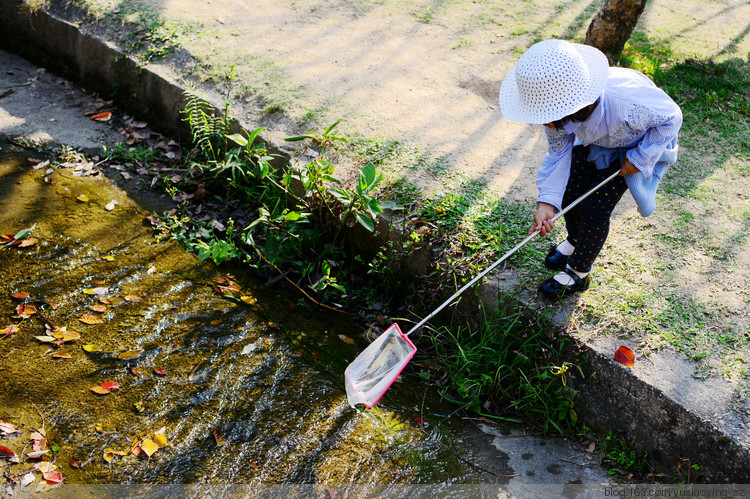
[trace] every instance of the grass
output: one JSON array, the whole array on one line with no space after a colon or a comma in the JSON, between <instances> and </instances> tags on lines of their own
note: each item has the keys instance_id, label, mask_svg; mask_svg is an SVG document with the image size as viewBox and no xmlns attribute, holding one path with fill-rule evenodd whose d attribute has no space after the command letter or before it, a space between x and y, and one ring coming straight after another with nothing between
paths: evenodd
<instances>
[{"instance_id":1,"label":"grass","mask_svg":"<svg viewBox=\"0 0 750 499\"><path fill-rule=\"evenodd\" d=\"M576 391L567 386L568 370L576 367L560 360L558 352L560 341L548 338L548 324L544 316L527 317L520 310L514 313L488 314L476 321L478 325L472 327L460 322L428 331L429 346L414 363L422 367L420 376L435 386L443 399L457 404L466 410L488 417L511 422L523 422L545 433L572 434L579 424L575 408Z\"/></svg>"}]
</instances>

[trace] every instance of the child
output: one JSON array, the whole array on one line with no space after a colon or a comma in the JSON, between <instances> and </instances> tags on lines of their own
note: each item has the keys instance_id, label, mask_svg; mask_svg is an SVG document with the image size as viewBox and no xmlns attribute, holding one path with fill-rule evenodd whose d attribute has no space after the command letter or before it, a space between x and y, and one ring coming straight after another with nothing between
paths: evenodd
<instances>
[{"instance_id":1,"label":"child","mask_svg":"<svg viewBox=\"0 0 750 499\"><path fill-rule=\"evenodd\" d=\"M678 132L683 121L680 108L645 76L632 69L609 67L606 56L594 47L557 40L548 40L533 45L509 72L501 84L499 99L503 116L518 122L544 125L548 141L548 149L537 176L539 195L530 233L539 230L544 237L555 225L549 220L560 210L619 169L620 175L600 188L564 216L568 233L567 238L551 248L545 260L545 267L561 272L541 284L539 290L544 296L560 298L568 293L586 290L589 285L589 272L608 235L611 213L625 191L630 190L643 217L650 215L655 210L655 192L661 177L676 159Z\"/></svg>"}]
</instances>

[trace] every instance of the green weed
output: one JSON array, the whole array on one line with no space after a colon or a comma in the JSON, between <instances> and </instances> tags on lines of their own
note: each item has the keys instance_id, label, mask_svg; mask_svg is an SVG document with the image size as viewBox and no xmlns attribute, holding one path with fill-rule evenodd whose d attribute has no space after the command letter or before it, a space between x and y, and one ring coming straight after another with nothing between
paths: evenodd
<instances>
[{"instance_id":1,"label":"green weed","mask_svg":"<svg viewBox=\"0 0 750 499\"><path fill-rule=\"evenodd\" d=\"M461 324L455 324L426 331L432 346L425 354L429 369L420 373L422 377L436 384L443 399L458 404L466 410L501 420L530 424L545 432L568 434L576 428L579 421L573 405L577 392L567 385L568 370L576 366L557 360L559 344L548 341L544 319L530 319L518 311L511 314L487 314L479 326L471 327Z\"/></svg>"}]
</instances>

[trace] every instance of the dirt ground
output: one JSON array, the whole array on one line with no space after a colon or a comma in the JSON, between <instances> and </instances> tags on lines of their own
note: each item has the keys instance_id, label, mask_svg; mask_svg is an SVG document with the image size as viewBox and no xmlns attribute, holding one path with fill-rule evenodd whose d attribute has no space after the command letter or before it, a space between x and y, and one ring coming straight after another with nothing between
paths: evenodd
<instances>
[{"instance_id":1,"label":"dirt ground","mask_svg":"<svg viewBox=\"0 0 750 499\"><path fill-rule=\"evenodd\" d=\"M467 178L486 180L488 190L517 199L534 199L536 192L534 177L547 143L539 127L520 124L502 118L497 101L499 85L509 68L533 41L553 37L582 37L599 4L579 0L542 2L501 2L470 0L404 2L400 0L277 1L265 0L249 3L226 0L146 0L156 14L172 22L165 27L196 60L187 73L196 78L217 78L235 68L234 92L251 100L260 95L266 108L283 110L284 120L277 114L248 116L248 122L266 124L273 134L296 133L310 126L324 127L343 117L339 131L373 140L395 140L413 145L447 169L465 172ZM750 5L740 0L708 2L690 0L677 6L667 0L650 1L639 25L655 46L668 44L675 54L694 54L719 60L737 56L744 58L750 49L750 39L740 36L750 15ZM88 0L94 12L104 19L113 14L130 23L135 20L124 1ZM443 188L444 177L421 170L389 173L409 176L409 180L428 191Z\"/></svg>"}]
</instances>

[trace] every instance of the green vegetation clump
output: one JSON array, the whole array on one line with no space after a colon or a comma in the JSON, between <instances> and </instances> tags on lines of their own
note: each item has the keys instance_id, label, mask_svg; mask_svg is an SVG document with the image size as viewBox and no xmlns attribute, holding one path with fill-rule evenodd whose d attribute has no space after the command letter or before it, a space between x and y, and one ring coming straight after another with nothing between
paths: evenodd
<instances>
[{"instance_id":1,"label":"green vegetation clump","mask_svg":"<svg viewBox=\"0 0 750 499\"><path fill-rule=\"evenodd\" d=\"M579 422L575 407L576 390L570 387L567 380L574 365L560 360L560 341L549 337L547 321L541 316L533 318L526 316L520 310L509 314L487 314L481 324L472 327L464 324L456 324L430 330L426 334L432 346L424 353L426 369L419 373L421 377L434 384L443 399L457 404L468 411L499 420L530 425L545 434L551 431L565 436L576 431Z\"/></svg>"}]
</instances>

